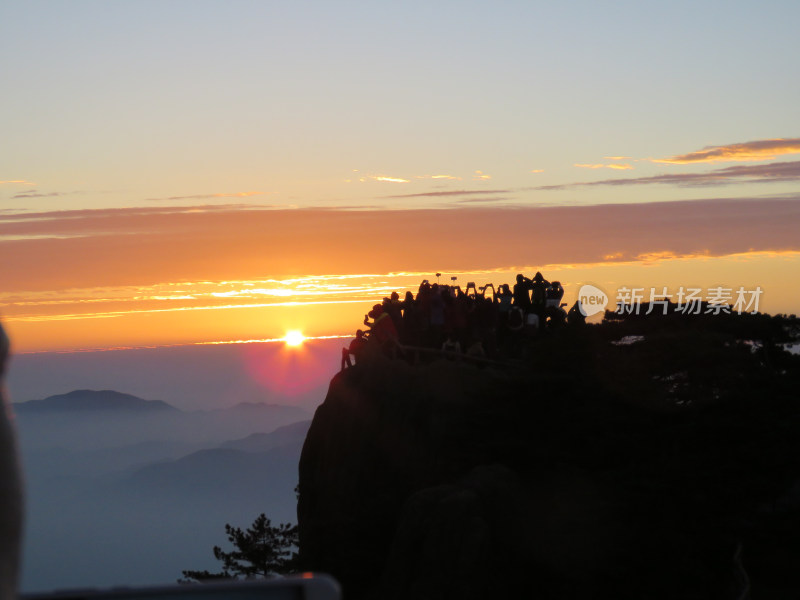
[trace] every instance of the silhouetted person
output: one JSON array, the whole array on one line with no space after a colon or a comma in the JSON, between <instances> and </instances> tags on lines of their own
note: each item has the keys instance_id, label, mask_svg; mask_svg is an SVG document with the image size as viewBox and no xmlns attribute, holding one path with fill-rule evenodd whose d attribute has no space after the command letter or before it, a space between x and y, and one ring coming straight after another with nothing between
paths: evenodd
<instances>
[{"instance_id":1,"label":"silhouetted person","mask_svg":"<svg viewBox=\"0 0 800 600\"><path fill-rule=\"evenodd\" d=\"M546 288L546 308L559 307L565 291L559 281L554 281Z\"/></svg>"},{"instance_id":2,"label":"silhouetted person","mask_svg":"<svg viewBox=\"0 0 800 600\"><path fill-rule=\"evenodd\" d=\"M469 298L463 293L459 291L458 295L451 301L449 308L451 327L449 331L453 334L454 338L460 342L464 342L468 326Z\"/></svg>"},{"instance_id":3,"label":"silhouetted person","mask_svg":"<svg viewBox=\"0 0 800 600\"><path fill-rule=\"evenodd\" d=\"M355 359L357 365L360 360L360 355L367 343L364 330L358 329L356 333L356 337L351 341L348 348L342 348L341 370L343 371L346 365L348 368L353 366L350 356L352 355Z\"/></svg>"},{"instance_id":4,"label":"silhouetted person","mask_svg":"<svg viewBox=\"0 0 800 600\"><path fill-rule=\"evenodd\" d=\"M543 324L545 320L545 313L547 298L547 289L549 285L540 272L537 272L532 280L531 287L532 292L531 299L531 309L539 318L539 323Z\"/></svg>"},{"instance_id":5,"label":"silhouetted person","mask_svg":"<svg viewBox=\"0 0 800 600\"><path fill-rule=\"evenodd\" d=\"M382 312L382 308L380 304L375 304L372 309L365 316L363 323L366 326L371 330L379 310ZM370 318L373 319L372 324L369 320Z\"/></svg>"},{"instance_id":6,"label":"silhouetted person","mask_svg":"<svg viewBox=\"0 0 800 600\"><path fill-rule=\"evenodd\" d=\"M499 288L497 293L494 298L498 305L498 309L500 313L507 313L510 309L513 298L513 294L510 289L508 284L502 284Z\"/></svg>"},{"instance_id":7,"label":"silhouetted person","mask_svg":"<svg viewBox=\"0 0 800 600\"><path fill-rule=\"evenodd\" d=\"M390 316L384 309L382 305L376 305L368 316L374 317L374 322L370 324L366 317L364 323L370 327L370 340L375 340L387 355L394 357L398 342L398 333Z\"/></svg>"},{"instance_id":8,"label":"silhouetted person","mask_svg":"<svg viewBox=\"0 0 800 600\"><path fill-rule=\"evenodd\" d=\"M429 323L430 327L430 339L429 346L436 347L442 343L442 333L444 329L445 321L445 296L447 296L447 292L439 289L438 284L433 284L431 287Z\"/></svg>"},{"instance_id":9,"label":"silhouetted person","mask_svg":"<svg viewBox=\"0 0 800 600\"><path fill-rule=\"evenodd\" d=\"M536 335L539 331L543 324L538 315L534 312L530 312L525 315L525 319L524 332L527 336L532 337Z\"/></svg>"},{"instance_id":10,"label":"silhouetted person","mask_svg":"<svg viewBox=\"0 0 800 600\"><path fill-rule=\"evenodd\" d=\"M423 300L427 296L429 295L431 288L428 280L423 280L420 285L418 289L417 297L416 298L418 302Z\"/></svg>"},{"instance_id":11,"label":"silhouetted person","mask_svg":"<svg viewBox=\"0 0 800 600\"><path fill-rule=\"evenodd\" d=\"M395 291L393 291L388 302L384 302L384 310L389 313L395 326L398 331L402 328L402 311L403 305L399 298L399 294Z\"/></svg>"},{"instance_id":12,"label":"silhouetted person","mask_svg":"<svg viewBox=\"0 0 800 600\"><path fill-rule=\"evenodd\" d=\"M508 316L512 306L513 294L510 289L508 284L501 284L494 298L497 318L495 331L498 344L503 347L507 332L506 328L508 321Z\"/></svg>"},{"instance_id":13,"label":"silhouetted person","mask_svg":"<svg viewBox=\"0 0 800 600\"><path fill-rule=\"evenodd\" d=\"M581 307L580 301L576 300L574 304L570 309L567 314L567 321L570 326L580 325L584 325L586 321L586 317L583 313Z\"/></svg>"},{"instance_id":14,"label":"silhouetted person","mask_svg":"<svg viewBox=\"0 0 800 600\"><path fill-rule=\"evenodd\" d=\"M401 304L402 310L402 327L400 330L400 340L402 344L417 345L419 337L418 316L418 307L411 291L407 291Z\"/></svg>"},{"instance_id":15,"label":"silhouetted person","mask_svg":"<svg viewBox=\"0 0 800 600\"><path fill-rule=\"evenodd\" d=\"M531 289L531 280L526 278L521 274L517 274L516 279L516 283L513 289L513 304L524 312L530 309L531 302L529 292Z\"/></svg>"},{"instance_id":16,"label":"silhouetted person","mask_svg":"<svg viewBox=\"0 0 800 600\"><path fill-rule=\"evenodd\" d=\"M22 483L17 455L17 446L10 416L10 407L7 400L3 383L9 350L9 341L0 324L0 405L0 468L0 600L12 600L16 597L23 512Z\"/></svg>"},{"instance_id":17,"label":"silhouetted person","mask_svg":"<svg viewBox=\"0 0 800 600\"><path fill-rule=\"evenodd\" d=\"M562 326L566 323L567 313L560 304L555 306L548 306L546 310L547 324L552 329L556 329Z\"/></svg>"}]
</instances>

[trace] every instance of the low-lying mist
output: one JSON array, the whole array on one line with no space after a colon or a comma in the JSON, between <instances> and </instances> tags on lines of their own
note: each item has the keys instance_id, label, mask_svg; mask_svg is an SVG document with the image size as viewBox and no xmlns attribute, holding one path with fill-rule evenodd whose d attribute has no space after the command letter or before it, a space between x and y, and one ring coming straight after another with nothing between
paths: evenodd
<instances>
[{"instance_id":1,"label":"low-lying mist","mask_svg":"<svg viewBox=\"0 0 800 600\"><path fill-rule=\"evenodd\" d=\"M60 398L15 406L21 453L27 482L27 516L22 589L26 592L90 586L173 583L184 569L217 569L211 547L225 544L224 523L245 527L263 511L274 521L296 521L294 489L300 452L312 413L296 406L247 403L223 409L185 411L169 406L154 407L142 400L121 408L113 402L123 396L108 393L98 400L99 392L83 391ZM76 398L94 398L88 407L79 405Z\"/></svg>"}]
</instances>

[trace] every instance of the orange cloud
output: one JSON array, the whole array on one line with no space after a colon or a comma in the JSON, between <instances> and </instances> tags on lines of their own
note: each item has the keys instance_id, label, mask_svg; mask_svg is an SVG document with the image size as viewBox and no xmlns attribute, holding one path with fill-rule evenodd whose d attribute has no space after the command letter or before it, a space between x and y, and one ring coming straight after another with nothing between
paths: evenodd
<instances>
[{"instance_id":1,"label":"orange cloud","mask_svg":"<svg viewBox=\"0 0 800 600\"><path fill-rule=\"evenodd\" d=\"M678 256L675 252L668 250L664 250L660 251L654 251L638 254L635 259L646 264L651 264L658 261L689 257L694 257L694 255L686 255Z\"/></svg>"},{"instance_id":2,"label":"orange cloud","mask_svg":"<svg viewBox=\"0 0 800 600\"><path fill-rule=\"evenodd\" d=\"M302 306L336 304L362 303L366 300L356 300L339 299L335 300L298 302L300 301L264 303L248 303L219 305L187 306L164 308L145 308L120 311L89 312L68 314L32 315L12 316L4 320L8 322L36 322L87 319L104 319L139 314L151 314L180 312L204 310L255 309L272 307Z\"/></svg>"},{"instance_id":3,"label":"orange cloud","mask_svg":"<svg viewBox=\"0 0 800 600\"><path fill-rule=\"evenodd\" d=\"M27 181L28 180L0 180L0 184L8 184L29 185L36 185L35 183Z\"/></svg>"},{"instance_id":4,"label":"orange cloud","mask_svg":"<svg viewBox=\"0 0 800 600\"><path fill-rule=\"evenodd\" d=\"M719 146L709 146L701 150L664 159L653 159L653 163L682 164L716 162L747 161L756 161L771 160L780 155L795 154L800 153L800 138L779 138L773 139L753 141Z\"/></svg>"},{"instance_id":5,"label":"orange cloud","mask_svg":"<svg viewBox=\"0 0 800 600\"><path fill-rule=\"evenodd\" d=\"M277 280L317 273L359 273L469 271L522 263L534 255L540 264L599 262L612 253L630 259L653 252L669 251L679 256L708 252L713 256L752 251L800 250L800 196L792 198L718 199L624 205L434 209L345 211L316 209L268 210L237 206L164 207L61 211L0 216L0 236L16 236L0 242L0 256L9 257L4 263L4 294L53 293L56 299L63 290L92 287L151 286L153 282L252 281L268 276ZM143 290L142 295L169 295L156 291ZM184 296L192 291L179 288Z\"/></svg>"},{"instance_id":6,"label":"orange cloud","mask_svg":"<svg viewBox=\"0 0 800 600\"><path fill-rule=\"evenodd\" d=\"M491 179L491 176L483 173L482 171L478 170L477 169L474 173L473 179L476 180L487 180Z\"/></svg>"}]
</instances>

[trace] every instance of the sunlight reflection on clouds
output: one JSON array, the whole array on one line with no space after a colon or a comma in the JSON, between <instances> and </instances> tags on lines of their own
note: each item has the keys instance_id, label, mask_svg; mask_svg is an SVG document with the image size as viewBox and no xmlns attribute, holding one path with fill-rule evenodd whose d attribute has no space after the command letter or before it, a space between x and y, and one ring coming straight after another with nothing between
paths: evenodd
<instances>
[{"instance_id":1,"label":"sunlight reflection on clouds","mask_svg":"<svg viewBox=\"0 0 800 600\"><path fill-rule=\"evenodd\" d=\"M289 329L300 329L308 338L351 337L370 307L396 290L402 297L407 289L415 293L423 278L436 283L436 273L407 271L385 273L310 275L285 279L269 278L161 282L156 284L6 293L0 293L0 311L17 344L17 352L95 348L206 343L245 343L279 341ZM521 265L464 272L443 272L438 279L442 284L458 283L463 289L469 281L478 285L512 283L517 272L530 276L539 270L552 280L561 280L570 302L579 286L587 282L599 286L611 295L620 286L683 286L706 280L733 286L762 286L766 291L763 309L769 312L793 312L795 292L788 274L797 268L800 252L753 252L717 257L703 251L687 255L664 251L631 256L625 253L609 254L604 262Z\"/></svg>"}]
</instances>

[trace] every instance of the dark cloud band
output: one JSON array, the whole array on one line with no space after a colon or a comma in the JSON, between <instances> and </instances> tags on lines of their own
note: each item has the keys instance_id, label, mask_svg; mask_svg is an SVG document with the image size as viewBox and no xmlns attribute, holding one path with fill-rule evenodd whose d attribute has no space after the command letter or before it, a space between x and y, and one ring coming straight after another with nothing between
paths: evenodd
<instances>
[{"instance_id":1,"label":"dark cloud band","mask_svg":"<svg viewBox=\"0 0 800 600\"><path fill-rule=\"evenodd\" d=\"M764 183L773 182L800 181L800 161L791 161L758 165L737 165L714 170L702 173L676 173L634 178L607 179L588 182L579 182L535 187L534 190L558 190L576 187L599 186L629 186L659 184L664 184L682 186L700 186L725 185L736 182Z\"/></svg>"}]
</instances>

